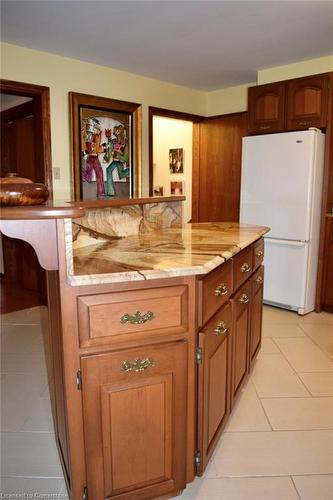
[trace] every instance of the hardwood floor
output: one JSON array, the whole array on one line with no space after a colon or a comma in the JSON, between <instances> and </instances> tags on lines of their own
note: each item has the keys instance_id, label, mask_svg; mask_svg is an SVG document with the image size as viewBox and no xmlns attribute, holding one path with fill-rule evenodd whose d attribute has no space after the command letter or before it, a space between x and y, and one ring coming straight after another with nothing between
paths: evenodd
<instances>
[{"instance_id":1,"label":"hardwood floor","mask_svg":"<svg viewBox=\"0 0 333 500\"><path fill-rule=\"evenodd\" d=\"M16 311L23 309L26 309L45 304L43 300L42 294L40 292L24 289L20 284L16 283L8 283L2 278L0 278L0 294L1 298L0 305L0 313L3 314Z\"/></svg>"}]
</instances>

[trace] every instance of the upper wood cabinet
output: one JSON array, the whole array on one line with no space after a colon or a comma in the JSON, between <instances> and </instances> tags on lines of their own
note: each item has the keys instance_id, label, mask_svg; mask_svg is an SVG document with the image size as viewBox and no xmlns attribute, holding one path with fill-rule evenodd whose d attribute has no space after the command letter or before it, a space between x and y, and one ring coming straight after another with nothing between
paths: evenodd
<instances>
[{"instance_id":1,"label":"upper wood cabinet","mask_svg":"<svg viewBox=\"0 0 333 500\"><path fill-rule=\"evenodd\" d=\"M248 93L248 109L249 131L251 133L266 133L279 132L284 130L285 122L285 99L286 91L285 86L282 82L281 84L271 84L258 86L249 88Z\"/></svg>"},{"instance_id":2,"label":"upper wood cabinet","mask_svg":"<svg viewBox=\"0 0 333 500\"><path fill-rule=\"evenodd\" d=\"M311 127L323 128L327 126L328 91L329 87L329 78L328 74L321 74L312 76L294 79L286 81L269 84L255 86L248 89L248 132L251 134L259 134L307 129Z\"/></svg>"},{"instance_id":3,"label":"upper wood cabinet","mask_svg":"<svg viewBox=\"0 0 333 500\"><path fill-rule=\"evenodd\" d=\"M294 130L305 129L311 127L321 128L326 127L327 119L328 85L328 76L315 75L310 77L293 80L287 84L288 93L287 94L287 130Z\"/></svg>"}]
</instances>

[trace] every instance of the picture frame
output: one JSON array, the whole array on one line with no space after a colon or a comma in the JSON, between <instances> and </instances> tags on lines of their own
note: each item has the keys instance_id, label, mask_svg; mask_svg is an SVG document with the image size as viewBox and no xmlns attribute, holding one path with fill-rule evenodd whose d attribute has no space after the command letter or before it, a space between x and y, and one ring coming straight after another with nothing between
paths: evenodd
<instances>
[{"instance_id":1,"label":"picture frame","mask_svg":"<svg viewBox=\"0 0 333 500\"><path fill-rule=\"evenodd\" d=\"M99 199L129 198L140 196L141 174L141 163L140 159L141 147L141 108L140 104L85 94L69 92L70 112L70 124L72 155L73 196L76 201Z\"/></svg>"},{"instance_id":2,"label":"picture frame","mask_svg":"<svg viewBox=\"0 0 333 500\"><path fill-rule=\"evenodd\" d=\"M170 194L173 195L177 195L179 196L184 194L184 181L170 181Z\"/></svg>"},{"instance_id":3,"label":"picture frame","mask_svg":"<svg viewBox=\"0 0 333 500\"><path fill-rule=\"evenodd\" d=\"M153 191L153 196L163 196L164 191L164 187L162 186L154 186Z\"/></svg>"},{"instance_id":4,"label":"picture frame","mask_svg":"<svg viewBox=\"0 0 333 500\"><path fill-rule=\"evenodd\" d=\"M169 169L171 174L183 174L184 172L184 152L183 148L172 148L174 149L169 149Z\"/></svg>"}]
</instances>

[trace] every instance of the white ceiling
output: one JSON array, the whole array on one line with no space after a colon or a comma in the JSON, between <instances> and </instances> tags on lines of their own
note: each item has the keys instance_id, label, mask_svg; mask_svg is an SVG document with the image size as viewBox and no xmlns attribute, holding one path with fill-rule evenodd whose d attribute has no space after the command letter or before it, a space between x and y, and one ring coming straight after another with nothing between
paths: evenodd
<instances>
[{"instance_id":1,"label":"white ceiling","mask_svg":"<svg viewBox=\"0 0 333 500\"><path fill-rule=\"evenodd\" d=\"M333 53L333 1L239 0L221 1L200 0L100 1L44 1L11 1L2 1L1 39L6 42L83 60L198 89L209 90L255 81L257 70L327 55Z\"/></svg>"},{"instance_id":2,"label":"white ceiling","mask_svg":"<svg viewBox=\"0 0 333 500\"><path fill-rule=\"evenodd\" d=\"M24 103L31 101L33 99L26 97L1 93L0 96L0 111L4 111Z\"/></svg>"}]
</instances>

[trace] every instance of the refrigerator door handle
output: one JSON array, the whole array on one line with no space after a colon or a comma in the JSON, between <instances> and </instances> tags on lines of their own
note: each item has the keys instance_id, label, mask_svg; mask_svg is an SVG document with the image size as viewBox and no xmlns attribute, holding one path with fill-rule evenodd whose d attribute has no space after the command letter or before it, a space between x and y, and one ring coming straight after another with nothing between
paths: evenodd
<instances>
[{"instance_id":1,"label":"refrigerator door handle","mask_svg":"<svg viewBox=\"0 0 333 500\"><path fill-rule=\"evenodd\" d=\"M308 241L302 240L291 240L272 238L263 238L269 242L280 245L297 246L303 246L309 243Z\"/></svg>"}]
</instances>

